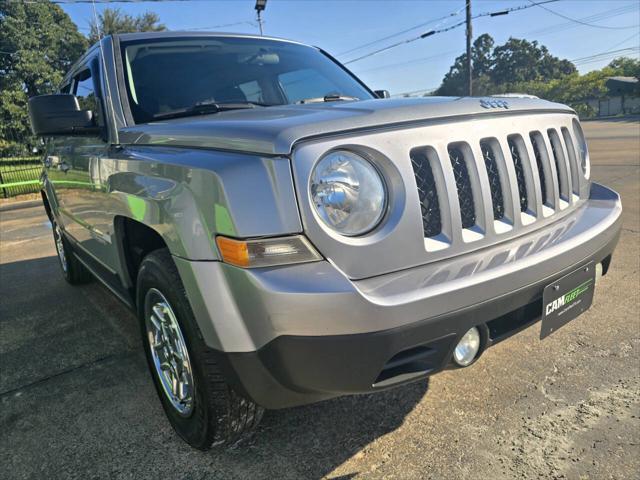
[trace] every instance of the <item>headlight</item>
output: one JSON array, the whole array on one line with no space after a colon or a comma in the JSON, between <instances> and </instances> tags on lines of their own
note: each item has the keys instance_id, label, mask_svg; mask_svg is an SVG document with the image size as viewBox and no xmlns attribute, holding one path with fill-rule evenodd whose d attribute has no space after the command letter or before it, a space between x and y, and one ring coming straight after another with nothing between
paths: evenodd
<instances>
[{"instance_id":1,"label":"headlight","mask_svg":"<svg viewBox=\"0 0 640 480\"><path fill-rule=\"evenodd\" d=\"M578 151L581 164L581 168L585 178L589 178L590 174L590 166L588 150L586 140L582 129L578 121L574 119L573 124L574 134L578 143L579 153Z\"/></svg>"},{"instance_id":2,"label":"headlight","mask_svg":"<svg viewBox=\"0 0 640 480\"><path fill-rule=\"evenodd\" d=\"M310 186L311 199L318 215L328 227L345 236L354 236L361 235L375 228L380 222L385 213L386 201L386 193L384 181L376 169L369 161L354 153L344 150L329 153L317 163L311 175Z\"/></svg>"}]
</instances>

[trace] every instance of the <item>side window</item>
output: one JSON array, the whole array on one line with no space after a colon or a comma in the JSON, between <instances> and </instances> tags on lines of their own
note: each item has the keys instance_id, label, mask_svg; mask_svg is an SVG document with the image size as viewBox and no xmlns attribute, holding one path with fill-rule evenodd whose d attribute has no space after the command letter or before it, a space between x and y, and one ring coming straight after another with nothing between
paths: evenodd
<instances>
[{"instance_id":1,"label":"side window","mask_svg":"<svg viewBox=\"0 0 640 480\"><path fill-rule=\"evenodd\" d=\"M101 116L102 109L100 107L99 100L97 97L94 86L93 79L91 75L91 71L88 69L83 71L75 77L73 93L77 96L81 110L90 110L93 112L97 125L103 125L103 120Z\"/></svg>"}]
</instances>

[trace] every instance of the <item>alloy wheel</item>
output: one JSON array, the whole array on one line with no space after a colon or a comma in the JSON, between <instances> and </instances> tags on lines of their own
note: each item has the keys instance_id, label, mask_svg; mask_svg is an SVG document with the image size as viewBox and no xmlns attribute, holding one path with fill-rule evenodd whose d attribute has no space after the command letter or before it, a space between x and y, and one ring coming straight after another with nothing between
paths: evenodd
<instances>
[{"instance_id":1,"label":"alloy wheel","mask_svg":"<svg viewBox=\"0 0 640 480\"><path fill-rule=\"evenodd\" d=\"M183 416L188 416L193 412L194 383L191 365L187 348L181 329L171 305L159 290L152 288L147 293L145 299L145 319L146 333L155 370L167 398L178 413Z\"/></svg>"}]
</instances>

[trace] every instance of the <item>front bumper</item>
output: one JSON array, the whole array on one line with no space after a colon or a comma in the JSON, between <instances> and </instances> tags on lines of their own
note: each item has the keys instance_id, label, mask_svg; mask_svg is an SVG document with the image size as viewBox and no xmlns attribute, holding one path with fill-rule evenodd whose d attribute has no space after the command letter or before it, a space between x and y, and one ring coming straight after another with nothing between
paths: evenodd
<instances>
[{"instance_id":1,"label":"front bumper","mask_svg":"<svg viewBox=\"0 0 640 480\"><path fill-rule=\"evenodd\" d=\"M603 264L605 274L620 233L621 207L619 195L603 186L593 184L589 200L575 212L543 230L470 254L408 270L351 282L328 262L322 262L270 269L242 270L216 262L190 262L180 259L176 260L205 340L209 346L219 351L228 378L238 390L267 408L279 408L308 403L345 394L376 391L430 375L449 365L453 348L461 336L472 326L482 325L483 348L503 339L539 319L542 311L542 293L545 286L590 261Z\"/></svg>"}]
</instances>

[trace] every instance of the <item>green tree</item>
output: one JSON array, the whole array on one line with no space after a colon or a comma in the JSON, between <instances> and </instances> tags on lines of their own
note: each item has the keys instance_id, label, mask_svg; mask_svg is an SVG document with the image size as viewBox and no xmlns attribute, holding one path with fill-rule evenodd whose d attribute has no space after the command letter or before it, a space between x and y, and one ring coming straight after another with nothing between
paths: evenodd
<instances>
[{"instance_id":1,"label":"green tree","mask_svg":"<svg viewBox=\"0 0 640 480\"><path fill-rule=\"evenodd\" d=\"M27 110L28 97L54 92L67 70L79 57L87 47L86 39L78 31L77 27L60 7L47 1L21 2L0 2L0 150L23 150L33 139L30 131Z\"/></svg>"},{"instance_id":2,"label":"green tree","mask_svg":"<svg viewBox=\"0 0 640 480\"><path fill-rule=\"evenodd\" d=\"M559 78L576 72L575 66L569 60L562 60L551 55L546 47L540 45L536 42L511 38L503 45L494 47L494 40L489 34L483 34L474 41L472 48L472 62L474 89L474 95L486 95L505 89L510 91L510 85L537 80L548 81L555 78ZM436 93L440 95L464 95L466 91L466 54L457 57Z\"/></svg>"},{"instance_id":3,"label":"green tree","mask_svg":"<svg viewBox=\"0 0 640 480\"><path fill-rule=\"evenodd\" d=\"M494 40L489 34L483 34L474 41L472 47L472 72L474 84L474 89L477 94L484 94L486 89L490 88L488 78L488 76L493 66L493 52ZM466 53L465 53L456 58L448 73L445 76L442 84L435 93L437 95L444 95L461 96L466 94L466 84L467 80L466 69Z\"/></svg>"},{"instance_id":4,"label":"green tree","mask_svg":"<svg viewBox=\"0 0 640 480\"><path fill-rule=\"evenodd\" d=\"M488 34L483 34L476 39L473 43L471 55L472 63L472 72L476 78L490 74L494 65L493 50L495 42L493 38Z\"/></svg>"},{"instance_id":5,"label":"green tree","mask_svg":"<svg viewBox=\"0 0 640 480\"><path fill-rule=\"evenodd\" d=\"M101 36L119 33L162 31L166 30L166 25L159 23L161 18L155 13L149 11L135 17L124 13L118 8L106 8L103 12L98 15L98 23L91 21L90 28L89 40L91 44L95 43Z\"/></svg>"},{"instance_id":6,"label":"green tree","mask_svg":"<svg viewBox=\"0 0 640 480\"><path fill-rule=\"evenodd\" d=\"M569 60L562 60L551 55L545 46L539 46L537 41L530 42L522 39L510 38L504 45L496 47L493 52L494 60L494 67L491 72L491 77L494 84L499 85L538 80L549 80L567 75L576 72L575 66Z\"/></svg>"},{"instance_id":7,"label":"green tree","mask_svg":"<svg viewBox=\"0 0 640 480\"><path fill-rule=\"evenodd\" d=\"M608 67L615 71L615 75L620 76L628 76L635 77L640 79L640 60L627 57L620 57L616 58L609 63Z\"/></svg>"}]
</instances>

